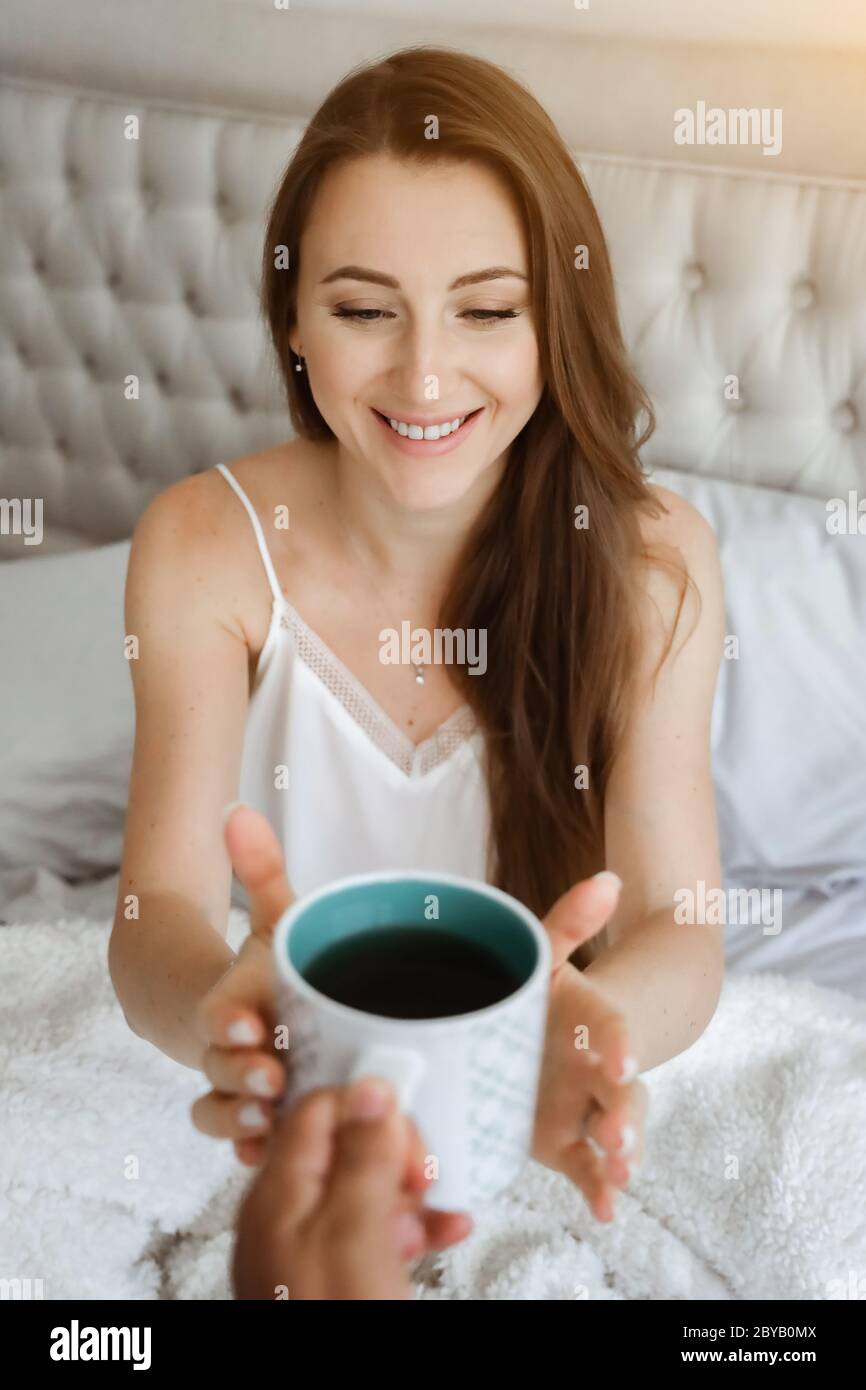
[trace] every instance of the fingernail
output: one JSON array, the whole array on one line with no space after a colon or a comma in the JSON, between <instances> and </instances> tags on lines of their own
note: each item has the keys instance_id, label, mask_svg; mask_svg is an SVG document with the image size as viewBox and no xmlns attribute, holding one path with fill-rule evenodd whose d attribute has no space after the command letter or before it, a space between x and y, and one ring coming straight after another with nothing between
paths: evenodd
<instances>
[{"instance_id":1,"label":"fingernail","mask_svg":"<svg viewBox=\"0 0 866 1390\"><path fill-rule=\"evenodd\" d=\"M396 1221L396 1236L400 1253L403 1259L410 1258L419 1253L426 1243L426 1232L417 1215L411 1212L401 1212Z\"/></svg>"},{"instance_id":2,"label":"fingernail","mask_svg":"<svg viewBox=\"0 0 866 1390\"><path fill-rule=\"evenodd\" d=\"M243 1127L250 1128L257 1128L261 1127L267 1123L267 1117L262 1107L255 1103L248 1103L241 1107L238 1116L239 1122Z\"/></svg>"},{"instance_id":3,"label":"fingernail","mask_svg":"<svg viewBox=\"0 0 866 1390\"><path fill-rule=\"evenodd\" d=\"M226 822L233 810L242 805L247 804L237 800L227 804L224 808L222 814L222 822L224 828Z\"/></svg>"},{"instance_id":4,"label":"fingernail","mask_svg":"<svg viewBox=\"0 0 866 1390\"><path fill-rule=\"evenodd\" d=\"M227 1030L229 1039L233 1042L243 1045L254 1044L257 1040L257 1032L251 1021L247 1019L243 1019L234 1021Z\"/></svg>"},{"instance_id":5,"label":"fingernail","mask_svg":"<svg viewBox=\"0 0 866 1390\"><path fill-rule=\"evenodd\" d=\"M257 1095L264 1097L271 1097L276 1094L276 1087L269 1073L263 1067L254 1069L246 1074L245 1081L247 1089Z\"/></svg>"},{"instance_id":6,"label":"fingernail","mask_svg":"<svg viewBox=\"0 0 866 1390\"><path fill-rule=\"evenodd\" d=\"M621 1139L617 1151L620 1156L624 1157L633 1151L636 1145L636 1130L632 1125L627 1125L622 1128Z\"/></svg>"},{"instance_id":7,"label":"fingernail","mask_svg":"<svg viewBox=\"0 0 866 1390\"><path fill-rule=\"evenodd\" d=\"M636 1078L638 1074L638 1064L636 1059L632 1056L626 1056L619 1079L621 1084L629 1083Z\"/></svg>"},{"instance_id":8,"label":"fingernail","mask_svg":"<svg viewBox=\"0 0 866 1390\"><path fill-rule=\"evenodd\" d=\"M618 875L612 871L605 869L592 876L596 879L607 879L611 880L617 889L621 890L623 886L622 881Z\"/></svg>"},{"instance_id":9,"label":"fingernail","mask_svg":"<svg viewBox=\"0 0 866 1390\"><path fill-rule=\"evenodd\" d=\"M354 1083L347 1098L347 1113L350 1118L363 1120L379 1118L385 1114L389 1099L389 1093L384 1083L372 1078L365 1078Z\"/></svg>"}]
</instances>

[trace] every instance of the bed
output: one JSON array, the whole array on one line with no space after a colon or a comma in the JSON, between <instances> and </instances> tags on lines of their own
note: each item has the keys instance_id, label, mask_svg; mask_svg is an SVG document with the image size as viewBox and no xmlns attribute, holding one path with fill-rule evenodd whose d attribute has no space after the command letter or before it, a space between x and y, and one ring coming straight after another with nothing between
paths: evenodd
<instances>
[{"instance_id":1,"label":"bed","mask_svg":"<svg viewBox=\"0 0 866 1390\"><path fill-rule=\"evenodd\" d=\"M644 455L652 481L682 493L709 518L721 542L730 638L713 713L713 757L728 902L762 892L779 905L778 923L739 918L726 925L727 979L715 1020L690 1051L646 1075L651 1116L644 1162L609 1228L597 1227L565 1180L532 1164L462 1246L416 1271L418 1298L660 1299L849 1298L851 1271L866 1271L866 1216L849 1199L866 1184L866 511L866 266L866 182L838 176L775 174L574 149L608 233L629 349L658 411L658 428ZM3 748L0 752L0 1071L4 1125L0 1159L0 1269L44 1279L46 1297L216 1299L229 1297L226 1268L234 1209L248 1175L223 1148L193 1132L187 1113L200 1081L130 1033L111 989L105 960L116 891L133 733L131 688L122 650L122 593L132 527L149 498L174 479L290 435L256 310L255 288L263 210L304 118L156 96L145 81L135 95L8 70L0 83L7 277L0 492L45 501L39 544L22 532L0 536ZM118 362L141 375L145 408L134 413L117 406ZM142 139L130 150L114 137L131 104L142 119ZM229 940L242 941L246 917L233 906Z\"/></svg>"}]
</instances>

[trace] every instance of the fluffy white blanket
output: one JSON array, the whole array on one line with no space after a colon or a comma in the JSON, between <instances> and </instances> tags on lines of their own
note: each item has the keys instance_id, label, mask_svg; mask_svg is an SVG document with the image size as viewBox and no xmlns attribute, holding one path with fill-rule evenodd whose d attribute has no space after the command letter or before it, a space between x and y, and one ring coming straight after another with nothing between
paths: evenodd
<instances>
[{"instance_id":1,"label":"fluffy white blanket","mask_svg":"<svg viewBox=\"0 0 866 1390\"><path fill-rule=\"evenodd\" d=\"M838 992L769 975L729 976L713 1023L689 1051L644 1076L651 1097L644 1160L608 1226L594 1222L582 1197L565 1179L531 1162L506 1194L476 1215L476 1232L460 1247L422 1262L414 1282L420 1299L820 1299L851 1296L866 1271L866 1019ZM194 1132L188 1106L207 1086L197 1074L174 1063L128 1031L107 971L108 919L81 916L1 925L2 977L0 1036L0 1103L4 1117L0 1159L0 1277L42 1279L45 1298L222 1299L230 1296L227 1273L235 1208L250 1175L224 1146ZM246 932L246 916L234 909L228 938L237 947Z\"/></svg>"}]
</instances>

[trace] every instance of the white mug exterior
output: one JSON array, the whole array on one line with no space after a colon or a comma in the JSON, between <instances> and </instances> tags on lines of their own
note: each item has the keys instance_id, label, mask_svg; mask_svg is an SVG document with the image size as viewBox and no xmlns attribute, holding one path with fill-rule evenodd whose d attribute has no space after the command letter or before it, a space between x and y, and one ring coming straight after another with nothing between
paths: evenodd
<instances>
[{"instance_id":1,"label":"white mug exterior","mask_svg":"<svg viewBox=\"0 0 866 1390\"><path fill-rule=\"evenodd\" d=\"M538 918L519 902L488 884L444 873L410 871L359 875L334 882L296 902L278 922L274 936L279 1021L288 1026L289 1080L282 1109L315 1087L343 1084L361 1074L385 1075L395 1088L401 1108L412 1116L427 1147L432 1182L423 1199L427 1208L468 1212L499 1194L519 1172L530 1153L538 1082L544 1041L551 962L549 939ZM496 899L521 920L536 941L536 962L530 976L511 996L488 1008L444 1019L403 1020L376 1016L337 1003L312 988L291 963L287 941L293 926L314 901L359 884L414 881L428 885L433 880Z\"/></svg>"}]
</instances>

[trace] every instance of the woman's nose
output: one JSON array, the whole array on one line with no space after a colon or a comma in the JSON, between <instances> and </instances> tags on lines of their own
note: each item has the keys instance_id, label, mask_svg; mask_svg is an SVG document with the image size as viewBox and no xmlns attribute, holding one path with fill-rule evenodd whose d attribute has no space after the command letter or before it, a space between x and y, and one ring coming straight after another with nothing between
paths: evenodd
<instances>
[{"instance_id":1,"label":"woman's nose","mask_svg":"<svg viewBox=\"0 0 866 1390\"><path fill-rule=\"evenodd\" d=\"M417 328L406 333L399 343L394 344L395 358L392 368L401 394L408 400L421 402L448 398L454 395L452 384L459 375L459 350L443 331L435 329L422 330Z\"/></svg>"}]
</instances>

